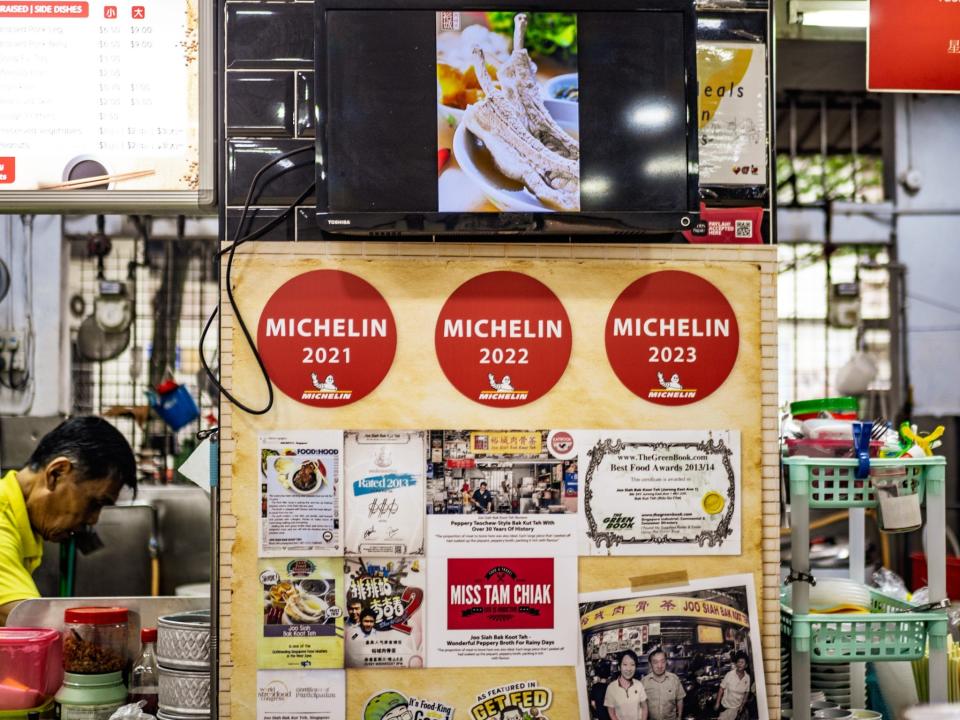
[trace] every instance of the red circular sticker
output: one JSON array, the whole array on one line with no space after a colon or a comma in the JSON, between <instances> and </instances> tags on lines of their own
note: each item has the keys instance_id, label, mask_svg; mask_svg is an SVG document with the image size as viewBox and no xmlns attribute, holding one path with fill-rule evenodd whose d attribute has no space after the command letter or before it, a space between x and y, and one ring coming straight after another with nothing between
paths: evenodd
<instances>
[{"instance_id":1,"label":"red circular sticker","mask_svg":"<svg viewBox=\"0 0 960 720\"><path fill-rule=\"evenodd\" d=\"M571 351L571 330L568 316L557 296L539 280L519 272L495 271L474 277L455 290L443 306L435 330L435 343L438 360L448 380L464 395L482 404L495 407L514 407L533 402L549 391L561 377L567 365Z\"/></svg>"},{"instance_id":2,"label":"red circular sticker","mask_svg":"<svg viewBox=\"0 0 960 720\"><path fill-rule=\"evenodd\" d=\"M608 359L617 377L636 395L652 402L664 405L683 405L693 403L710 395L726 380L734 365L738 354L739 334L736 316L725 296L711 283L696 275L681 271L660 271L642 277L627 287L615 301L607 319L605 337Z\"/></svg>"},{"instance_id":3,"label":"red circular sticker","mask_svg":"<svg viewBox=\"0 0 960 720\"><path fill-rule=\"evenodd\" d=\"M337 270L316 270L294 277L279 288L268 301L260 317L258 332L258 348L271 379L283 393L302 403L318 407L338 407L360 400L376 388L390 369L396 350L397 337L395 321L388 305L377 289L357 275Z\"/></svg>"}]
</instances>

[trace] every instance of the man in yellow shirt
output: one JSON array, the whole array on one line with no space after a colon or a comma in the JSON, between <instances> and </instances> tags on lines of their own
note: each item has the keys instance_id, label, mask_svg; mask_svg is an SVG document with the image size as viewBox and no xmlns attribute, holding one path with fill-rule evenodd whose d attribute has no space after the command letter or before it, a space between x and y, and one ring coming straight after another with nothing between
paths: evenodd
<instances>
[{"instance_id":1,"label":"man in yellow shirt","mask_svg":"<svg viewBox=\"0 0 960 720\"><path fill-rule=\"evenodd\" d=\"M0 626L5 625L8 615L20 601L40 596L31 574L41 563L44 540L61 543L86 526L96 524L102 508L115 502L123 486L136 487L136 464L131 448L120 432L105 420L95 417L76 417L64 422L43 438L22 470L9 472L0 479Z\"/></svg>"}]
</instances>

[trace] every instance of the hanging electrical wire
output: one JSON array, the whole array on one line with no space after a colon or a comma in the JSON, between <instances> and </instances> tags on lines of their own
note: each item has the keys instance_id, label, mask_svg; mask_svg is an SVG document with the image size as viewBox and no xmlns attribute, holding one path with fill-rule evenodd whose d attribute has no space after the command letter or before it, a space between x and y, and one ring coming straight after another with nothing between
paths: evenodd
<instances>
[{"instance_id":1,"label":"hanging electrical wire","mask_svg":"<svg viewBox=\"0 0 960 720\"><path fill-rule=\"evenodd\" d=\"M256 191L258 181L272 167L294 156L315 150L312 146L305 146L282 154L263 165L254 176L250 184L233 240L228 247L221 249L216 255L228 254L224 280L229 304L247 343L253 354L267 389L268 397L263 408L252 408L238 399L224 387L208 365L203 349L207 334L219 312L219 304L213 311L209 317L200 336L199 347L199 357L204 370L218 391L238 408L251 415L263 415L271 410L274 400L274 390L264 363L234 297L231 279L233 265L236 249L243 244L260 238L284 221L295 211L296 207L314 192L316 184L312 184L279 215L266 223L259 229L243 237L240 236ZM292 163L281 170L281 174L302 165Z\"/></svg>"}]
</instances>

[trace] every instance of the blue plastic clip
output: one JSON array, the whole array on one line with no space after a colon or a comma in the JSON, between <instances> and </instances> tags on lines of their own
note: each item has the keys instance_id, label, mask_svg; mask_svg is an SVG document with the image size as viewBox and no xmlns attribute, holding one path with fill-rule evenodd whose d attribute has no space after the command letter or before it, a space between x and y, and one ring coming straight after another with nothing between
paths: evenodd
<instances>
[{"instance_id":1,"label":"blue plastic clip","mask_svg":"<svg viewBox=\"0 0 960 720\"><path fill-rule=\"evenodd\" d=\"M853 427L854 449L858 464L855 474L855 479L862 480L868 478L870 471L870 447L871 435L873 426L873 422L854 422Z\"/></svg>"}]
</instances>

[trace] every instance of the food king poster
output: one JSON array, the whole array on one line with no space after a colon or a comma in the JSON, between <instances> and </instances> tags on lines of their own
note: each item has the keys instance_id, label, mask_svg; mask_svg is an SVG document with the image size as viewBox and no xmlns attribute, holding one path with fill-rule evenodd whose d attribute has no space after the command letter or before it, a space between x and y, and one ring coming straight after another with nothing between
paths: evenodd
<instances>
[{"instance_id":1,"label":"food king poster","mask_svg":"<svg viewBox=\"0 0 960 720\"><path fill-rule=\"evenodd\" d=\"M577 562L576 557L512 557L508 554L523 548L505 547L503 555L483 557L453 557L433 560L427 581L430 603L428 610L428 667L484 666L536 664L546 666L575 664L577 633L575 618L571 621L571 607L575 610Z\"/></svg>"}]
</instances>

